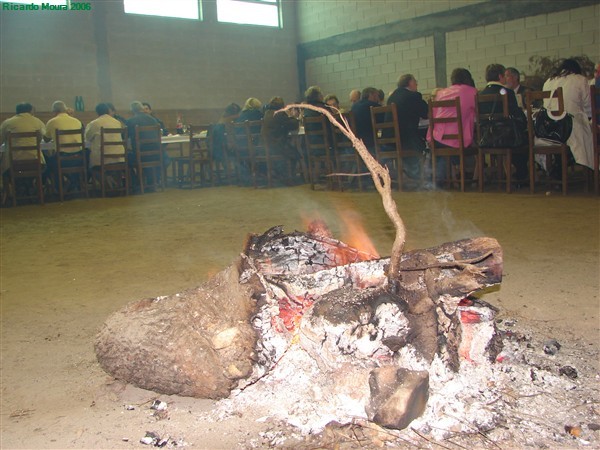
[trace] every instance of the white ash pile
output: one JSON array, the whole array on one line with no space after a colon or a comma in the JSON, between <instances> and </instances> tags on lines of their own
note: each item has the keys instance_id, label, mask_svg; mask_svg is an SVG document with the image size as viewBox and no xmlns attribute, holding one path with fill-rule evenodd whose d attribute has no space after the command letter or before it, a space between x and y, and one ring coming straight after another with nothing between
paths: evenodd
<instances>
[{"instance_id":1,"label":"white ash pile","mask_svg":"<svg viewBox=\"0 0 600 450\"><path fill-rule=\"evenodd\" d=\"M494 325L494 309L482 302L465 298L470 292L500 282L502 255L496 241L485 238L446 244L437 248L404 254L402 266L406 271L395 294L389 292L385 271L388 261L361 252L333 239L322 228L310 235L302 233L283 234L281 228L273 228L263 235L251 238L247 246L245 264L241 279L259 292L258 311L252 321L258 336L254 372L249 378L239 381L239 387L221 406L221 412L266 406L273 417L284 420L306 433L320 432L330 422L349 423L358 419L368 420L389 428L403 429L424 412L430 395L435 399L436 391L430 391L430 382L436 389L440 379L455 376L461 359L480 364L488 364L500 351ZM482 415L474 410L473 415L480 419ZM463 262L476 260L476 265Z\"/></svg>"}]
</instances>

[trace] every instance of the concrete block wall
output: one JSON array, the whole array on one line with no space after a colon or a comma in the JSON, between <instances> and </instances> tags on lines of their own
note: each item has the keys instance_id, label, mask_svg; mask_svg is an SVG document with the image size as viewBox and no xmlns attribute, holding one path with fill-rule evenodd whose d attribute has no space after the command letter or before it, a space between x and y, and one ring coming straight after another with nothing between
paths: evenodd
<instances>
[{"instance_id":1,"label":"concrete block wall","mask_svg":"<svg viewBox=\"0 0 600 450\"><path fill-rule=\"evenodd\" d=\"M419 90L427 95L437 86L436 77L436 64L442 64L441 74L445 73L447 85L453 68L464 67L470 70L478 87L484 87L485 66L493 62L516 67L527 75L534 71L529 60L532 56L566 57L584 55L600 62L600 3L535 16L534 6L527 16L482 26L468 27L440 34L446 61L436 61L434 55L435 40L432 34L408 40L391 42L381 27L383 10L388 14L384 17L391 22L457 8L475 2L449 2L428 0L407 2L388 0L386 1L328 2L300 1L298 5L299 28L301 40L308 40L307 46L315 43L321 54L330 47L333 53L306 59L306 85L320 85L325 93L336 93L344 105L348 105L348 94L351 89L360 89L371 86L383 89L387 93L393 89L399 76L404 73L413 73L419 82ZM335 53L335 45L346 46L370 41L364 34L372 27L376 36L386 41L383 45ZM473 16L473 23L478 23L476 13L471 7L468 18ZM443 19L439 15L434 18L443 26Z\"/></svg>"},{"instance_id":2,"label":"concrete block wall","mask_svg":"<svg viewBox=\"0 0 600 450\"><path fill-rule=\"evenodd\" d=\"M435 88L433 38L431 37L420 38L348 52L320 57L307 61L306 66L307 79L320 86L325 94L333 93L337 95L343 105L347 105L349 92L353 89L361 90L366 87L374 87L385 90L386 97L395 89L399 76L405 73L412 73L418 81L419 89L425 92Z\"/></svg>"},{"instance_id":3,"label":"concrete block wall","mask_svg":"<svg viewBox=\"0 0 600 450\"><path fill-rule=\"evenodd\" d=\"M17 102L30 101L40 111L48 111L53 100L62 99L73 105L75 95L82 95L88 111L101 101L112 101L120 112L126 116L131 100L149 101L156 110L222 109L231 102L243 103L248 97L256 97L265 103L276 94L291 102L299 96L296 48L297 42L295 8L293 2L282 2L283 29L220 23L216 22L216 8L214 0L203 0L204 21L124 14L122 2L94 0L91 12L59 11L1 11L0 16L1 57L0 84L0 112L12 112Z\"/></svg>"},{"instance_id":4,"label":"concrete block wall","mask_svg":"<svg viewBox=\"0 0 600 450\"><path fill-rule=\"evenodd\" d=\"M92 19L90 14L39 10L41 11L1 11L0 16L0 111L14 111L15 105L20 102L31 102L38 111L49 111L54 100L62 100L72 105L76 95L83 95L85 100L98 98L96 49L93 33Z\"/></svg>"},{"instance_id":5,"label":"concrete block wall","mask_svg":"<svg viewBox=\"0 0 600 450\"><path fill-rule=\"evenodd\" d=\"M317 1L310 0L297 2L297 15L300 26L298 30L299 43L308 42L358 30L372 26L381 25L402 19L409 19L474 4L486 0L436 0L432 1L402 0L337 0Z\"/></svg>"},{"instance_id":6,"label":"concrete block wall","mask_svg":"<svg viewBox=\"0 0 600 450\"><path fill-rule=\"evenodd\" d=\"M477 86L485 84L485 67L492 62L515 67L526 75L532 75L535 69L529 60L533 56L566 58L573 56L586 55L596 61L600 61L600 4L565 11L528 17L480 27L475 27L447 33L446 40L448 81L453 68L464 67L471 71Z\"/></svg>"}]
</instances>

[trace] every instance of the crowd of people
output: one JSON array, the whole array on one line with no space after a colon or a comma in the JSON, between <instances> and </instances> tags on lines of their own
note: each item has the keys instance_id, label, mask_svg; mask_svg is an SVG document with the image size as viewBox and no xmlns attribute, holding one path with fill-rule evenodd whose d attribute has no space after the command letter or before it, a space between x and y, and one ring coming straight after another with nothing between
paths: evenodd
<instances>
[{"instance_id":1,"label":"crowd of people","mask_svg":"<svg viewBox=\"0 0 600 450\"><path fill-rule=\"evenodd\" d=\"M457 131L437 126L433 133L419 126L420 121L428 118L428 105L419 91L417 79L412 74L404 74L398 80L397 87L387 98L381 89L366 87L361 91L354 89L349 93L350 109L354 117L356 135L373 151L374 139L371 118L371 107L394 104L397 112L402 148L427 152L433 139L437 146L458 147L457 140L444 138L444 135ZM527 122L524 111L525 95L529 88L521 84L520 73L516 68L491 63L485 70L486 85L479 92L468 69L458 68L451 73L451 86L432 91L431 98L437 100L459 99L461 108L462 132L465 147L471 146L475 138L476 93L506 95L510 114L526 136ZM297 160L300 156L289 140L289 132L297 129L302 118L321 114L311 109L293 110L275 114L286 105L281 97L275 96L265 106L258 98L249 97L242 107L234 103L227 106L218 122L211 129L214 161L222 164L227 149L226 128L227 123L262 120L263 138L268 140L271 151ZM552 91L560 87L563 91L565 110L573 116L573 130L567 142L575 163L593 168L593 144L589 119L592 115L589 83L575 59L565 59L543 85L543 90ZM87 152L90 170L100 165L100 129L127 127L131 146L128 157L135 161L135 126L158 125L166 136L168 131L160 119L154 116L149 103L135 101L131 103L132 117L125 119L118 115L111 103L101 103L96 106L97 118L85 126L84 137L90 148L79 150ZM46 141L54 140L56 130L81 129L83 125L62 100L52 103L53 118L45 124L34 115L33 105L26 103L17 104L16 115L4 121L0 126L0 142L4 143L8 132L20 132L39 131ZM345 112L336 94L324 95L319 86L310 86L305 93L304 103L330 110L336 114ZM513 159L516 180L523 182L528 178L528 155L518 154ZM56 176L57 168L56 156L51 154L42 160L48 174ZM560 178L561 162L557 160L548 168L551 176ZM444 117L453 114L448 108L438 108L434 110L434 117ZM6 176L8 168L5 151L2 160L2 173ZM66 142L81 142L81 136L69 135ZM108 153L123 153L123 147L107 148ZM416 175L416 169L407 164L407 175ZM596 69L596 86L600 85L600 64ZM484 104L479 112L489 113ZM19 157L36 157L32 154ZM552 100L545 100L546 107ZM444 164L438 164L441 171Z\"/></svg>"}]
</instances>

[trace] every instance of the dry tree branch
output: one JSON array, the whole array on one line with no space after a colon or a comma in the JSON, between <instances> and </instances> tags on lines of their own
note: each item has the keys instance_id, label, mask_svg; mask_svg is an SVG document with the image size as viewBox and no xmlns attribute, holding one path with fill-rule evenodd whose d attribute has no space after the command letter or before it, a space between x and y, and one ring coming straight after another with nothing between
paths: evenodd
<instances>
[{"instance_id":1,"label":"dry tree branch","mask_svg":"<svg viewBox=\"0 0 600 450\"><path fill-rule=\"evenodd\" d=\"M391 178L388 169L380 164L371 154L362 141L355 136L350 127L346 119L341 115L339 117L341 122L336 119L329 111L323 108L307 104L291 104L276 112L283 112L295 108L302 108L316 111L326 116L333 126L335 126L352 142L353 146L359 154L370 172L376 188L382 198L383 208L395 227L396 233L390 257L390 264L387 275L391 290L395 288L395 282L399 275L399 267L406 238L406 230L403 222L398 212L396 204L392 197Z\"/></svg>"}]
</instances>

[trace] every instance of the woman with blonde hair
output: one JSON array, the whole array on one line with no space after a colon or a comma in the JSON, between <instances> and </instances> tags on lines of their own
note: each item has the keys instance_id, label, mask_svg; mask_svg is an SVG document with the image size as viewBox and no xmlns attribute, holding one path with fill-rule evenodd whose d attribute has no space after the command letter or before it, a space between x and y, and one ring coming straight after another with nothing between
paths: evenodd
<instances>
[{"instance_id":1,"label":"woman with blonde hair","mask_svg":"<svg viewBox=\"0 0 600 450\"><path fill-rule=\"evenodd\" d=\"M256 98L251 97L247 99L238 118L234 122L254 121L263 119L262 103Z\"/></svg>"}]
</instances>

